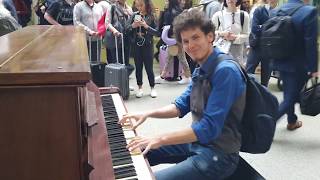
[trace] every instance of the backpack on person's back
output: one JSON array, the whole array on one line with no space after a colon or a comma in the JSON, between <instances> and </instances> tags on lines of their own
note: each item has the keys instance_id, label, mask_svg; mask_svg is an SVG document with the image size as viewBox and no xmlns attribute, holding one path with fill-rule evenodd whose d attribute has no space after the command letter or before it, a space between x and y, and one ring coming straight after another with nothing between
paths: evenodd
<instances>
[{"instance_id":1,"label":"backpack on person's back","mask_svg":"<svg viewBox=\"0 0 320 180\"><path fill-rule=\"evenodd\" d=\"M272 143L276 127L276 121L275 117L277 116L279 104L277 98L266 88L256 81L254 77L248 75L244 69L235 61L228 55L219 55L215 67L222 61L227 60L232 62L237 65L242 74L242 75L246 82L246 103L243 115L241 122L241 130L240 130L242 138L241 148L240 151L254 154L263 153L267 152L270 148ZM212 68L213 73L215 68Z\"/></svg>"},{"instance_id":2,"label":"backpack on person's back","mask_svg":"<svg viewBox=\"0 0 320 180\"><path fill-rule=\"evenodd\" d=\"M292 9L287 13L280 9L276 14L276 16L272 17L265 22L262 26L260 41L260 46L262 50L262 55L266 58L271 59L282 60L293 55L296 50L297 43L296 42L296 34L293 22L291 16L299 9L304 5L300 5Z\"/></svg>"}]
</instances>

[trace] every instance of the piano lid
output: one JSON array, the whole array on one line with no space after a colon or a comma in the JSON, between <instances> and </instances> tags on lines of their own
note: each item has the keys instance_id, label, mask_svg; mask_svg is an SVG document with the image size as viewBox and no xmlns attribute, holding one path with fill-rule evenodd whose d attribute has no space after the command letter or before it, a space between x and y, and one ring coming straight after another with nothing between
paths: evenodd
<instances>
[{"instance_id":1,"label":"piano lid","mask_svg":"<svg viewBox=\"0 0 320 180\"><path fill-rule=\"evenodd\" d=\"M0 37L0 85L19 85L42 84L83 84L91 79L85 34L84 30L78 27L70 26L42 26L34 25L19 30Z\"/></svg>"}]
</instances>

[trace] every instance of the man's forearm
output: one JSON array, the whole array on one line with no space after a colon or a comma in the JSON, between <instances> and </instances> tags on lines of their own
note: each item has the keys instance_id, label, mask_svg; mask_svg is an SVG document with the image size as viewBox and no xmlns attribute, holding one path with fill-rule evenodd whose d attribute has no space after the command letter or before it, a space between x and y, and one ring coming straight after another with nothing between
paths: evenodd
<instances>
[{"instance_id":1,"label":"man's forearm","mask_svg":"<svg viewBox=\"0 0 320 180\"><path fill-rule=\"evenodd\" d=\"M161 146L165 145L169 145L180 144L189 143L197 141L197 137L192 128L188 128L186 129L166 134L162 134L160 137L161 140L160 141Z\"/></svg>"},{"instance_id":2,"label":"man's forearm","mask_svg":"<svg viewBox=\"0 0 320 180\"><path fill-rule=\"evenodd\" d=\"M153 118L171 118L178 117L180 114L180 112L178 108L173 104L166 106L162 108L152 111L147 113L147 116Z\"/></svg>"}]
</instances>

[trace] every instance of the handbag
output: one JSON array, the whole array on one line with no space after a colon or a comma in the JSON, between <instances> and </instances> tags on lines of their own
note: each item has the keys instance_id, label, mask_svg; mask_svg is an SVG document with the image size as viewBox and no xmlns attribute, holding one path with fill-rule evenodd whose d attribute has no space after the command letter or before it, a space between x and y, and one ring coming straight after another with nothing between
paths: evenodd
<instances>
[{"instance_id":1,"label":"handbag","mask_svg":"<svg viewBox=\"0 0 320 180\"><path fill-rule=\"evenodd\" d=\"M300 93L300 105L301 113L305 115L314 116L318 115L320 112L320 83L318 83L318 78L314 78L316 79L311 79L311 87L307 87L308 83L308 82L305 84L301 92Z\"/></svg>"},{"instance_id":2,"label":"handbag","mask_svg":"<svg viewBox=\"0 0 320 180\"><path fill-rule=\"evenodd\" d=\"M100 19L99 20L97 26L97 30L99 35L103 37L104 36L106 31L105 21L106 13L108 12L104 13Z\"/></svg>"},{"instance_id":3,"label":"handbag","mask_svg":"<svg viewBox=\"0 0 320 180\"><path fill-rule=\"evenodd\" d=\"M172 46L168 46L168 54L171 56L177 56L179 51L179 49L178 45L170 45Z\"/></svg>"}]
</instances>

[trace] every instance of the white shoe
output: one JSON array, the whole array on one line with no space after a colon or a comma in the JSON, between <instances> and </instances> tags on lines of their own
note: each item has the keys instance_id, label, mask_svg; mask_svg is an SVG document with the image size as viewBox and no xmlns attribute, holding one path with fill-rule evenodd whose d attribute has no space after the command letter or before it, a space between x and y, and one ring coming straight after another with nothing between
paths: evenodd
<instances>
[{"instance_id":1,"label":"white shoe","mask_svg":"<svg viewBox=\"0 0 320 180\"><path fill-rule=\"evenodd\" d=\"M136 92L136 97L139 98L141 98L143 95L143 90L142 89L138 89L137 94Z\"/></svg>"},{"instance_id":2,"label":"white shoe","mask_svg":"<svg viewBox=\"0 0 320 180\"><path fill-rule=\"evenodd\" d=\"M157 97L157 93L155 89L153 88L152 87L150 95L152 98L156 98Z\"/></svg>"},{"instance_id":3,"label":"white shoe","mask_svg":"<svg viewBox=\"0 0 320 180\"><path fill-rule=\"evenodd\" d=\"M161 84L165 82L165 79L162 79L161 76L157 76L156 78L155 76L155 84Z\"/></svg>"},{"instance_id":4,"label":"white shoe","mask_svg":"<svg viewBox=\"0 0 320 180\"><path fill-rule=\"evenodd\" d=\"M185 84L191 83L190 82L190 78L185 78L183 79L179 81L178 80L178 84L182 84L180 85Z\"/></svg>"}]
</instances>

